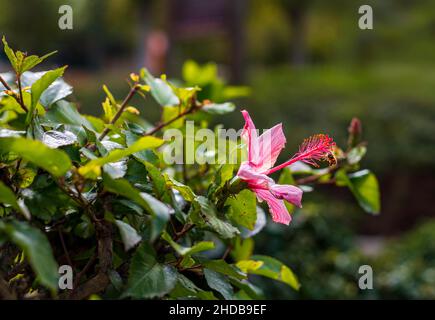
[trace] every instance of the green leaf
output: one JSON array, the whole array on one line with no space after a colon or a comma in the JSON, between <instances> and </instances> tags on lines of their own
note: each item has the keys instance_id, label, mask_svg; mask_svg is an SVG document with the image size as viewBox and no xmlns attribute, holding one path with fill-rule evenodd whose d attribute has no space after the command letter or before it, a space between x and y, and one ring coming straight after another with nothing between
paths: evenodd
<instances>
[{"instance_id":1,"label":"green leaf","mask_svg":"<svg viewBox=\"0 0 435 320\"><path fill-rule=\"evenodd\" d=\"M6 40L5 36L3 36L2 40L4 47L4 51L10 62L14 70L18 72L18 63L17 58L14 52L9 46Z\"/></svg>"},{"instance_id":2,"label":"green leaf","mask_svg":"<svg viewBox=\"0 0 435 320\"><path fill-rule=\"evenodd\" d=\"M113 107L116 107L117 105L117 103L113 95L110 91L106 85L103 85L103 89L106 94L108 100Z\"/></svg>"},{"instance_id":3,"label":"green leaf","mask_svg":"<svg viewBox=\"0 0 435 320\"><path fill-rule=\"evenodd\" d=\"M149 212L153 216L152 223L151 241L153 241L163 230L170 216L170 208L159 200L146 193L140 192L135 188L125 179L112 179L109 175L105 174L103 177L103 181L105 188L109 191L123 196L135 202Z\"/></svg>"},{"instance_id":4,"label":"green leaf","mask_svg":"<svg viewBox=\"0 0 435 320\"><path fill-rule=\"evenodd\" d=\"M5 128L1 128L0 131L0 138L11 137L19 137L25 134L26 132L24 131L20 131L7 129Z\"/></svg>"},{"instance_id":5,"label":"green leaf","mask_svg":"<svg viewBox=\"0 0 435 320\"><path fill-rule=\"evenodd\" d=\"M355 197L359 204L366 212L374 214L379 214L381 205L380 202L380 191L379 187L378 182L375 175L368 170L363 170L347 175L344 170L340 170L336 173L337 185L343 185L348 187L351 191Z\"/></svg>"},{"instance_id":6,"label":"green leaf","mask_svg":"<svg viewBox=\"0 0 435 320\"><path fill-rule=\"evenodd\" d=\"M160 106L174 106L179 104L179 98L175 94L171 87L163 80L158 78L154 78L147 70L144 70L144 78L145 82L149 85L151 89L150 92L153 97Z\"/></svg>"},{"instance_id":7,"label":"green leaf","mask_svg":"<svg viewBox=\"0 0 435 320\"><path fill-rule=\"evenodd\" d=\"M19 206L15 197L15 195L9 187L7 187L1 180L0 182L0 203L3 203L11 205L11 206L17 210L21 210L19 208Z\"/></svg>"},{"instance_id":8,"label":"green leaf","mask_svg":"<svg viewBox=\"0 0 435 320\"><path fill-rule=\"evenodd\" d=\"M208 285L211 288L222 294L223 297L227 300L232 300L234 294L233 289L227 277L223 275L222 274L206 268L204 270L204 275Z\"/></svg>"},{"instance_id":9,"label":"green leaf","mask_svg":"<svg viewBox=\"0 0 435 320\"><path fill-rule=\"evenodd\" d=\"M72 87L68 84L61 78L58 78L43 92L39 99L39 101L44 107L48 108L54 103L66 97L72 93ZM25 72L21 77L23 87L31 86L43 76L48 72Z\"/></svg>"},{"instance_id":10,"label":"green leaf","mask_svg":"<svg viewBox=\"0 0 435 320\"><path fill-rule=\"evenodd\" d=\"M166 185L170 188L174 189L180 192L181 196L187 201L192 202L193 200L194 202L197 197L193 191L190 187L179 182L169 176L165 174L164 176L166 181Z\"/></svg>"},{"instance_id":11,"label":"green leaf","mask_svg":"<svg viewBox=\"0 0 435 320\"><path fill-rule=\"evenodd\" d=\"M57 53L57 51L53 51L41 57L35 56L37 55L32 55L24 58L24 59L21 66L20 73L21 74L29 70L30 70L36 66L41 63L46 59L51 56Z\"/></svg>"},{"instance_id":12,"label":"green leaf","mask_svg":"<svg viewBox=\"0 0 435 320\"><path fill-rule=\"evenodd\" d=\"M31 106L30 106L26 121L29 123L33 115L33 112L37 105L41 96L46 89L57 79L62 76L67 66L65 66L60 68L46 72L43 76L33 83L31 87Z\"/></svg>"},{"instance_id":13,"label":"green leaf","mask_svg":"<svg viewBox=\"0 0 435 320\"><path fill-rule=\"evenodd\" d=\"M228 216L238 224L247 228L250 230L253 230L257 219L256 198L255 194L251 190L245 189L233 197L228 198L225 204L229 206L228 212Z\"/></svg>"},{"instance_id":14,"label":"green leaf","mask_svg":"<svg viewBox=\"0 0 435 320\"><path fill-rule=\"evenodd\" d=\"M156 148L162 145L163 140L155 137L150 136L146 136L141 138L127 148L123 149L116 149L108 153L106 156L89 161L86 165L82 166L78 171L82 176L89 178L98 178L101 174L101 167L105 164L118 161L125 157L137 152L147 149Z\"/></svg>"},{"instance_id":15,"label":"green leaf","mask_svg":"<svg viewBox=\"0 0 435 320\"><path fill-rule=\"evenodd\" d=\"M143 150L133 154L134 157L139 161L146 165L145 162L148 162L152 164L157 163L158 163L158 158L156 154L155 154L153 150ZM140 139L142 137L139 135L137 135L129 131L125 132L126 143L128 147L132 145Z\"/></svg>"},{"instance_id":16,"label":"green leaf","mask_svg":"<svg viewBox=\"0 0 435 320\"><path fill-rule=\"evenodd\" d=\"M244 260L240 261L236 264L238 268L244 272L252 274L261 275L285 283L294 289L299 290L300 286L299 281L290 268L289 268L279 261L273 258L266 256L260 255L252 256L251 260Z\"/></svg>"},{"instance_id":17,"label":"green leaf","mask_svg":"<svg viewBox=\"0 0 435 320\"><path fill-rule=\"evenodd\" d=\"M250 259L254 249L254 242L252 238L248 238L244 239L238 236L235 240L233 249L231 252L231 257L236 261L246 260Z\"/></svg>"},{"instance_id":18,"label":"green leaf","mask_svg":"<svg viewBox=\"0 0 435 320\"><path fill-rule=\"evenodd\" d=\"M227 262L222 259L218 259L220 260L211 260L201 261L201 262L205 267L209 269L239 280L246 279L246 274L245 274L232 265L228 264Z\"/></svg>"},{"instance_id":19,"label":"green leaf","mask_svg":"<svg viewBox=\"0 0 435 320\"><path fill-rule=\"evenodd\" d=\"M352 165L353 164L359 163L366 153L367 149L365 146L358 146L354 148L353 148L349 151L347 155L347 159L348 163Z\"/></svg>"},{"instance_id":20,"label":"green leaf","mask_svg":"<svg viewBox=\"0 0 435 320\"><path fill-rule=\"evenodd\" d=\"M56 53L57 51L52 52L45 55L41 57L34 55L28 56L26 57L24 53L19 51L14 52L9 46L7 42L5 37L3 36L2 40L4 45L4 50L13 68L18 75L19 76L25 72L31 69L42 62L47 58L52 55Z\"/></svg>"},{"instance_id":21,"label":"green leaf","mask_svg":"<svg viewBox=\"0 0 435 320\"><path fill-rule=\"evenodd\" d=\"M203 241L195 243L192 247L184 247L175 242L166 231L162 233L162 238L168 242L180 256L189 256L200 252L209 250L214 249L215 245L212 241Z\"/></svg>"},{"instance_id":22,"label":"green leaf","mask_svg":"<svg viewBox=\"0 0 435 320\"><path fill-rule=\"evenodd\" d=\"M168 122L176 118L182 110L181 111L180 107L176 106L165 105L163 108L162 117L162 122ZM181 116L178 120L174 121L169 125L165 128L179 128L183 126L184 122L184 118L182 117Z\"/></svg>"},{"instance_id":23,"label":"green leaf","mask_svg":"<svg viewBox=\"0 0 435 320\"><path fill-rule=\"evenodd\" d=\"M143 243L137 250L132 259L131 265L130 267L127 288L123 296L141 299L150 298L161 297L167 294L175 287L177 280L177 271L171 266L161 264L157 262L153 249L147 244Z\"/></svg>"},{"instance_id":24,"label":"green leaf","mask_svg":"<svg viewBox=\"0 0 435 320\"><path fill-rule=\"evenodd\" d=\"M120 232L121 237L124 244L125 251L127 251L136 246L142 239L141 237L134 228L127 223L124 222L120 220L115 220L115 224L116 224Z\"/></svg>"},{"instance_id":25,"label":"green leaf","mask_svg":"<svg viewBox=\"0 0 435 320\"><path fill-rule=\"evenodd\" d=\"M249 298L251 299L260 300L264 299L264 296L262 290L246 280L241 280L233 279L234 278L230 279L231 284L240 289L241 289L238 293L237 291L237 296L239 296L239 293L242 292ZM246 297L245 297L240 300L246 300Z\"/></svg>"},{"instance_id":26,"label":"green leaf","mask_svg":"<svg viewBox=\"0 0 435 320\"><path fill-rule=\"evenodd\" d=\"M20 157L27 161L31 162L47 171L57 178L63 175L72 167L72 163L66 153L60 150L51 149L39 141L22 138L0 138L0 149L2 153L7 152L11 152L15 153Z\"/></svg>"},{"instance_id":27,"label":"green leaf","mask_svg":"<svg viewBox=\"0 0 435 320\"><path fill-rule=\"evenodd\" d=\"M143 163L145 166L147 170L148 174L153 184L153 188L155 193L159 199L167 200L169 197L167 190L165 177L163 175L159 169L149 162L143 161Z\"/></svg>"},{"instance_id":28,"label":"green leaf","mask_svg":"<svg viewBox=\"0 0 435 320\"><path fill-rule=\"evenodd\" d=\"M203 106L201 110L202 110L210 114L221 115L232 112L235 110L235 105L232 103L219 103L221 104L214 103L210 103L212 104L207 104Z\"/></svg>"},{"instance_id":29,"label":"green leaf","mask_svg":"<svg viewBox=\"0 0 435 320\"><path fill-rule=\"evenodd\" d=\"M49 131L44 132L42 138L42 142L46 145L51 148L56 148L73 144L79 141L76 135L69 131L62 132L53 130L49 130Z\"/></svg>"},{"instance_id":30,"label":"green leaf","mask_svg":"<svg viewBox=\"0 0 435 320\"><path fill-rule=\"evenodd\" d=\"M202 196L199 196L195 199L197 204L200 206L200 210L195 210L190 214L190 218L194 223L200 227L209 229L219 234L224 239L233 237L239 234L239 230L229 223L225 221L218 218L216 209L214 205L206 198Z\"/></svg>"},{"instance_id":31,"label":"green leaf","mask_svg":"<svg viewBox=\"0 0 435 320\"><path fill-rule=\"evenodd\" d=\"M74 105L66 101L62 100L56 103L44 116L44 120L51 124L68 124L86 127L87 129L94 130L93 125L84 117L78 112Z\"/></svg>"},{"instance_id":32,"label":"green leaf","mask_svg":"<svg viewBox=\"0 0 435 320\"><path fill-rule=\"evenodd\" d=\"M170 294L171 298L176 299L180 298L184 299L192 297L196 297L202 300L217 300L211 291L205 291L197 286L189 279L182 274L178 274L178 280L175 288Z\"/></svg>"},{"instance_id":33,"label":"green leaf","mask_svg":"<svg viewBox=\"0 0 435 320\"><path fill-rule=\"evenodd\" d=\"M24 252L25 256L27 257L41 284L54 291L56 291L58 287L58 266L53 256L51 247L45 235L38 229L32 227L26 223L22 222L14 221L7 223L0 221L0 233L3 232L9 237L11 241L18 245Z\"/></svg>"}]
</instances>

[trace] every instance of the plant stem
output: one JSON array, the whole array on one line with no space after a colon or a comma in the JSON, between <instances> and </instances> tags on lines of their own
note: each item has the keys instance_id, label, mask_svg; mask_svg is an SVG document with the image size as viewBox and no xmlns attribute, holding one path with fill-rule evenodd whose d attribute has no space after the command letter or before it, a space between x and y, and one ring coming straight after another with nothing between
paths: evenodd
<instances>
[{"instance_id":1,"label":"plant stem","mask_svg":"<svg viewBox=\"0 0 435 320\"><path fill-rule=\"evenodd\" d=\"M128 94L125 98L116 114L115 115L110 122L110 125L113 125L119 118L127 106L127 105L139 88L136 83L135 83L130 90ZM110 127L106 127L98 139L101 141L110 131Z\"/></svg>"},{"instance_id":2,"label":"plant stem","mask_svg":"<svg viewBox=\"0 0 435 320\"><path fill-rule=\"evenodd\" d=\"M195 227L195 224L186 224L180 232L175 234L174 239L172 240L177 241L182 237L188 232Z\"/></svg>"},{"instance_id":3,"label":"plant stem","mask_svg":"<svg viewBox=\"0 0 435 320\"><path fill-rule=\"evenodd\" d=\"M62 247L64 251L65 256L68 263L71 267L72 269L73 267L72 260L71 260L68 249L67 249L65 241L63 236L62 231L60 227L58 227L58 232Z\"/></svg>"},{"instance_id":4,"label":"plant stem","mask_svg":"<svg viewBox=\"0 0 435 320\"><path fill-rule=\"evenodd\" d=\"M9 86L5 80L0 76L0 81L2 84L7 90L11 90L10 86Z\"/></svg>"},{"instance_id":5,"label":"plant stem","mask_svg":"<svg viewBox=\"0 0 435 320\"><path fill-rule=\"evenodd\" d=\"M15 95L13 95L14 98L25 112L28 112L28 110L27 108L22 101L21 83L21 82L19 79L18 82L20 90L20 94L21 98L19 98ZM0 76L0 81L5 88L9 91L14 92L4 79Z\"/></svg>"},{"instance_id":6,"label":"plant stem","mask_svg":"<svg viewBox=\"0 0 435 320\"><path fill-rule=\"evenodd\" d=\"M17 73L17 81L19 92L19 98L21 107L23 108L25 112L28 112L28 110L24 103L23 95L22 90L21 80L19 75Z\"/></svg>"},{"instance_id":7,"label":"plant stem","mask_svg":"<svg viewBox=\"0 0 435 320\"><path fill-rule=\"evenodd\" d=\"M192 114L197 111L202 107L194 106L180 113L175 117L174 118L162 123L161 123L148 132L143 135L146 136L152 135L160 130L176 121L185 116L189 114Z\"/></svg>"}]
</instances>

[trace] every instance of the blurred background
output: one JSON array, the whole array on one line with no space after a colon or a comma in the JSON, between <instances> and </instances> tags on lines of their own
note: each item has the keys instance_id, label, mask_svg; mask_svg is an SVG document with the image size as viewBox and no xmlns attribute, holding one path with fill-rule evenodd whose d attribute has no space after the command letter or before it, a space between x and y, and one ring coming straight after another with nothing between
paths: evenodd
<instances>
[{"instance_id":1,"label":"blurred background","mask_svg":"<svg viewBox=\"0 0 435 320\"><path fill-rule=\"evenodd\" d=\"M6 35L11 47L38 54L59 50L46 66L69 64L65 79L74 86L73 98L84 113L99 114L104 96L102 85L106 83L120 100L128 90L126 82L129 73L145 66L155 74L166 73L172 78L181 78L181 64L190 58L200 63L215 62L222 77L232 84L248 85L252 91L250 96L236 101L238 106L249 110L259 128L268 128L279 122L283 122L288 142L288 152L294 152L302 139L314 133L325 132L333 136L339 145L346 143L347 127L352 117L359 117L363 123L364 137L369 143L364 166L375 172L381 185L382 207L380 216L365 215L346 188L323 187L314 194L306 194L304 209L297 213L290 228L270 224L256 239L256 251L274 256L291 266L299 277L302 284L301 292L295 292L279 283L256 280L269 297L281 299L324 298L435 298L435 167L435 2L428 0L413 1L399 0L370 1L342 0L321 1L317 0L149 0L0 0L0 34ZM372 265L374 273L374 289L362 291L357 287L358 267L363 264ZM358 8L365 3L373 7L374 30L359 30L358 25ZM59 6L69 4L73 9L73 30L59 30ZM146 117L157 120L160 111L138 99L135 103ZM240 113L236 112L220 119L225 126L239 128L243 123ZM0 58L0 72L9 71L3 54Z\"/></svg>"}]
</instances>

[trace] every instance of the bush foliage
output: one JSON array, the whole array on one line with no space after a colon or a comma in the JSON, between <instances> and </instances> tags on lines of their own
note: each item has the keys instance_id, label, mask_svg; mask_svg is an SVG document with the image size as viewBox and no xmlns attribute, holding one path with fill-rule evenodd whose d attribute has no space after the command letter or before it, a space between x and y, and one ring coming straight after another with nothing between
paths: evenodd
<instances>
[{"instance_id":1,"label":"bush foliage","mask_svg":"<svg viewBox=\"0 0 435 320\"><path fill-rule=\"evenodd\" d=\"M40 57L12 50L3 38L6 55L10 61L13 72L1 74L0 119L0 295L6 298L55 298L85 299L97 294L104 298L167 299L256 299L264 297L261 289L250 282L250 275L257 275L281 282L297 291L301 285L291 268L273 257L254 254L254 235L260 232L268 219L253 193L244 187L234 188L234 180L239 164L167 164L162 159L162 147L169 142L162 139L165 130L176 128L185 134L183 140L194 139L187 135L184 126L186 120L193 120L197 128L207 127L214 116L234 111L235 105L226 101L248 93L246 88L228 86L218 77L215 64L200 66L190 61L183 66L184 85L175 85L164 77L155 78L145 69L130 75L128 95L120 101L103 85L106 98L102 104L102 116L98 117L81 114L74 103L67 101L73 90L62 78L67 66L44 72L30 71L52 54ZM330 167L315 169L308 166L284 169L278 179L279 183L298 185L308 193L317 184L329 184L348 188L365 211L376 215L380 211L379 192L376 177L369 170L360 170L359 162L366 152L366 145L361 139L361 124L355 119L349 129L349 145L334 150L337 163ZM136 95L154 99L161 108L161 122L153 125L143 117L147 111L130 105L131 98ZM60 290L65 280L61 266L71 266L74 275L72 289ZM244 152L245 145L236 143L230 146L236 153ZM295 208L288 204L291 213ZM201 143L194 140L196 148Z\"/></svg>"}]
</instances>

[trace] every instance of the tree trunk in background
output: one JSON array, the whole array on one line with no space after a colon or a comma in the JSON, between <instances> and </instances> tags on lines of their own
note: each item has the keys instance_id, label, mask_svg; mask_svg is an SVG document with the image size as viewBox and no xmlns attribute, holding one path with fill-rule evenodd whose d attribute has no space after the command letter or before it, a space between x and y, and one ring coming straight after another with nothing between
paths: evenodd
<instances>
[{"instance_id":1,"label":"tree trunk in background","mask_svg":"<svg viewBox=\"0 0 435 320\"><path fill-rule=\"evenodd\" d=\"M97 0L92 2L90 6L90 10L92 10L93 18L90 23L89 28L89 36L87 40L89 59L89 63L91 68L96 69L100 69L103 64L103 61L105 57L104 49L105 45L104 39L106 38L104 35L104 28L105 0Z\"/></svg>"},{"instance_id":2,"label":"tree trunk in background","mask_svg":"<svg viewBox=\"0 0 435 320\"><path fill-rule=\"evenodd\" d=\"M246 0L229 0L229 5L230 11L228 15L230 22L229 27L230 51L230 60L231 82L235 84L243 83L245 74L245 16L247 9L247 4Z\"/></svg>"},{"instance_id":3,"label":"tree trunk in background","mask_svg":"<svg viewBox=\"0 0 435 320\"><path fill-rule=\"evenodd\" d=\"M146 41L147 37L150 27L150 1L137 1L138 5L138 15L139 17L137 27L138 28L137 33L137 45L135 55L135 63L138 69L144 67L146 62L145 60L146 52Z\"/></svg>"},{"instance_id":4,"label":"tree trunk in background","mask_svg":"<svg viewBox=\"0 0 435 320\"><path fill-rule=\"evenodd\" d=\"M301 3L294 3L287 9L290 22L292 30L292 41L290 53L290 63L294 66L298 67L304 65L306 62L306 13L306 6Z\"/></svg>"}]
</instances>

